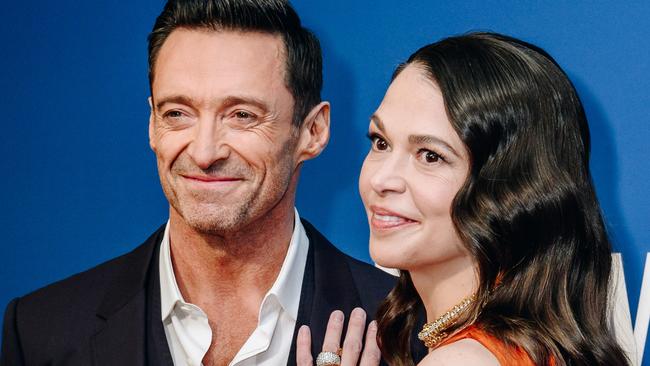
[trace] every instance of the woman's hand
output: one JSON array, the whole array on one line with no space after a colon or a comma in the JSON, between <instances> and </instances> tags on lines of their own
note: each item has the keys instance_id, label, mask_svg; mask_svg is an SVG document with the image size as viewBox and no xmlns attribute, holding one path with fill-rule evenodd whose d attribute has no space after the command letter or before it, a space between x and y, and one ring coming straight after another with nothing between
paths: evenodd
<instances>
[{"instance_id":1,"label":"woman's hand","mask_svg":"<svg viewBox=\"0 0 650 366\"><path fill-rule=\"evenodd\" d=\"M328 352L337 354L341 348L340 361L340 366L375 366L379 365L381 354L376 341L377 329L376 321L372 321L369 325L366 334L364 346L363 341L363 336L365 328L366 315L363 309L359 308L355 308L351 313L347 331L342 347L339 346L344 322L344 315L342 311L337 310L332 313L329 319L323 343L323 352ZM297 338L297 344L296 361L298 366L314 366L313 359L311 352L311 336L309 326L303 325L299 330ZM328 365L337 365L337 363L329 363Z\"/></svg>"}]
</instances>

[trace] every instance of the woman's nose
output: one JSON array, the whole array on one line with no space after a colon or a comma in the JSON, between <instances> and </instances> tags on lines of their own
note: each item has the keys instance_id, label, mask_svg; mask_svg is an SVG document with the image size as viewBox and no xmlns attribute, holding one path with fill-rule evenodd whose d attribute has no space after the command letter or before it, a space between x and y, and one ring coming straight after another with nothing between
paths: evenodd
<instances>
[{"instance_id":1,"label":"woman's nose","mask_svg":"<svg viewBox=\"0 0 650 366\"><path fill-rule=\"evenodd\" d=\"M375 164L370 180L370 184L373 190L378 194L383 196L392 192L395 193L403 193L406 188L406 182L404 178L404 171L406 167L406 163L397 155L394 155L383 160L374 162L371 164Z\"/></svg>"}]
</instances>

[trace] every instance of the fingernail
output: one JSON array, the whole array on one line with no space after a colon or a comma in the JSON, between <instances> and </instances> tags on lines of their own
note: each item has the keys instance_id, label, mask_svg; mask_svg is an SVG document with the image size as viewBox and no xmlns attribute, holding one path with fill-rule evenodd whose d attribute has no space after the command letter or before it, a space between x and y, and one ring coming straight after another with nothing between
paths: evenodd
<instances>
[{"instance_id":1,"label":"fingernail","mask_svg":"<svg viewBox=\"0 0 650 366\"><path fill-rule=\"evenodd\" d=\"M365 315L365 311L361 308L355 308L350 315L358 319L365 319L366 313Z\"/></svg>"},{"instance_id":2,"label":"fingernail","mask_svg":"<svg viewBox=\"0 0 650 366\"><path fill-rule=\"evenodd\" d=\"M309 327L307 325L303 325L299 328L299 332L298 335L301 336L308 335L310 331Z\"/></svg>"},{"instance_id":3,"label":"fingernail","mask_svg":"<svg viewBox=\"0 0 650 366\"><path fill-rule=\"evenodd\" d=\"M343 312L339 310L335 310L332 314L332 319L338 322L343 322L344 318L344 316Z\"/></svg>"},{"instance_id":4,"label":"fingernail","mask_svg":"<svg viewBox=\"0 0 650 366\"><path fill-rule=\"evenodd\" d=\"M369 324L368 329L373 331L377 330L377 322L374 320Z\"/></svg>"}]
</instances>

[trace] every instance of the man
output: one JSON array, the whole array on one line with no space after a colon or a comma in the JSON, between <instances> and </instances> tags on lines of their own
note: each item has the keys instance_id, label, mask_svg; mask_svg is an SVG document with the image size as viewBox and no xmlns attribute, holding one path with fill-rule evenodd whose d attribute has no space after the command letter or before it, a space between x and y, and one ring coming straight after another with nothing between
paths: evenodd
<instances>
[{"instance_id":1,"label":"man","mask_svg":"<svg viewBox=\"0 0 650 366\"><path fill-rule=\"evenodd\" d=\"M126 255L12 301L5 314L2 354L2 365L268 365L295 364L296 329L304 323L312 327L314 354L321 350L329 312L337 308L348 314L357 306L372 314L393 283L391 277L338 251L306 221L301 221L294 207L296 187L302 163L317 156L328 143L330 104L319 101L322 81L320 48L317 39L300 25L299 18L289 4L280 0L168 1L149 37L150 96L151 115L149 123L150 146L156 155L161 184L170 204L169 221L143 244Z\"/></svg>"}]
</instances>

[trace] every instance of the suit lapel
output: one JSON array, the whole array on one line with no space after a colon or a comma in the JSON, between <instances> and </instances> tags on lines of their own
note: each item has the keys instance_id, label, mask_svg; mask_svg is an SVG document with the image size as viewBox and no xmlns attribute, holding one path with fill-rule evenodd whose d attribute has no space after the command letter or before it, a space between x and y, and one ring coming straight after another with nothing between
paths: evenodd
<instances>
[{"instance_id":1,"label":"suit lapel","mask_svg":"<svg viewBox=\"0 0 650 366\"><path fill-rule=\"evenodd\" d=\"M147 288L147 333L147 365L152 366L173 366L173 361L167 340L163 323L161 320L161 293L159 263L159 257L160 245L158 245L154 253L154 257L152 260L152 268L157 269L151 271L150 277Z\"/></svg>"},{"instance_id":2,"label":"suit lapel","mask_svg":"<svg viewBox=\"0 0 650 366\"><path fill-rule=\"evenodd\" d=\"M312 337L312 354L317 355L322 349L322 345L328 319L333 310L342 310L347 317L353 309L362 305L360 298L345 255L337 249L308 222L302 219L303 225L309 239L309 252L304 275L297 321L288 362L288 365L295 365L295 352L297 331L301 325L310 325Z\"/></svg>"},{"instance_id":3,"label":"suit lapel","mask_svg":"<svg viewBox=\"0 0 650 366\"><path fill-rule=\"evenodd\" d=\"M105 297L97 312L97 317L103 321L97 332L91 339L91 345L93 352L94 364L98 366L107 365L144 365L146 360L147 306L147 287L152 271L157 272L152 263L157 263L156 253L164 231L164 226L157 231L142 245L123 257L115 260L118 267L114 273L118 274L108 287Z\"/></svg>"},{"instance_id":4,"label":"suit lapel","mask_svg":"<svg viewBox=\"0 0 650 366\"><path fill-rule=\"evenodd\" d=\"M120 365L145 365L145 342L144 311L145 305L144 292L140 292L130 301L118 311L114 313L107 319L104 327L92 338L93 354L95 365L99 366Z\"/></svg>"}]
</instances>

